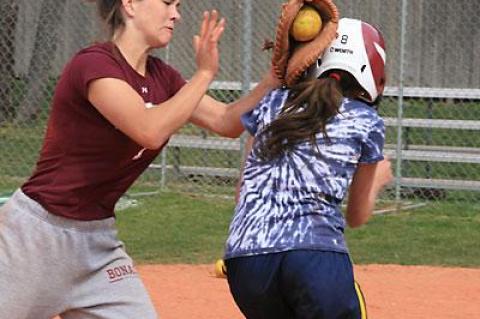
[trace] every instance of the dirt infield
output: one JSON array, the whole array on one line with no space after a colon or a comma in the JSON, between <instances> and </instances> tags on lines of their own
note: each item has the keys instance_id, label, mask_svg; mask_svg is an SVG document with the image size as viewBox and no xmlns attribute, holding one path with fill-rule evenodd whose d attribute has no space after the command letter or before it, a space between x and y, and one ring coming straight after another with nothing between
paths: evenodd
<instances>
[{"instance_id":1,"label":"dirt infield","mask_svg":"<svg viewBox=\"0 0 480 319\"><path fill-rule=\"evenodd\" d=\"M480 318L480 269L442 268L384 265L356 266L356 277L366 296L367 306L369 319L457 319ZM239 319L244 318L236 307L229 293L226 280L213 277L213 265L145 265L137 267L153 299L161 319Z\"/></svg>"}]
</instances>

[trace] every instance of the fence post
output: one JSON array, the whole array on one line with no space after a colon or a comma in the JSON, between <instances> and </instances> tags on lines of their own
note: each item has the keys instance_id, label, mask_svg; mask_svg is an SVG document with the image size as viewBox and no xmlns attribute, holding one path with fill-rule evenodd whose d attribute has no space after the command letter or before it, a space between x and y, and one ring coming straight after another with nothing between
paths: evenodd
<instances>
[{"instance_id":1,"label":"fence post","mask_svg":"<svg viewBox=\"0 0 480 319\"><path fill-rule=\"evenodd\" d=\"M396 161L395 197L397 213L401 211L401 189L402 167L402 133L403 105L404 83L404 77L406 42L406 32L407 18L408 0L402 0L401 32L400 55L400 66L398 100L397 130Z\"/></svg>"},{"instance_id":2,"label":"fence post","mask_svg":"<svg viewBox=\"0 0 480 319\"><path fill-rule=\"evenodd\" d=\"M252 0L244 0L243 3L244 32L243 33L243 50L242 73L242 95L248 94L250 90L251 81L252 53L252 45L253 41L252 30L252 18L253 14L252 9ZM240 136L240 157L239 169L241 166L245 147L246 137L245 133Z\"/></svg>"},{"instance_id":3,"label":"fence post","mask_svg":"<svg viewBox=\"0 0 480 319\"><path fill-rule=\"evenodd\" d=\"M164 190L166 184L167 166L167 155L168 145L165 145L162 150L161 153L161 171L160 190ZM165 62L169 64L170 50L170 46L165 47Z\"/></svg>"}]
</instances>

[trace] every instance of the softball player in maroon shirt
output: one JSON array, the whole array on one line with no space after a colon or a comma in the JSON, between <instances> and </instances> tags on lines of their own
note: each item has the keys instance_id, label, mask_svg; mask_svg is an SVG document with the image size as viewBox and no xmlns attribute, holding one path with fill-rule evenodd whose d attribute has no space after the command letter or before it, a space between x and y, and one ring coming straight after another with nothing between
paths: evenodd
<instances>
[{"instance_id":1,"label":"softball player in maroon shirt","mask_svg":"<svg viewBox=\"0 0 480 319\"><path fill-rule=\"evenodd\" d=\"M64 319L136 318L149 319L157 318L156 312L131 260L117 237L114 216L115 203L159 153L171 135L189 121L223 136L236 137L244 130L239 116L251 109L278 82L269 72L251 94L227 106L206 95L207 90L218 70L218 42L224 30L224 20L219 18L217 11L205 12L199 34L194 40L197 69L188 84L176 70L150 54L151 49L165 47L170 41L180 16L179 10L180 0L97 0L99 13L111 31L110 41L86 48L77 53L65 67L56 87L44 142L34 173L0 210L0 319L49 319L57 315Z\"/></svg>"}]
</instances>

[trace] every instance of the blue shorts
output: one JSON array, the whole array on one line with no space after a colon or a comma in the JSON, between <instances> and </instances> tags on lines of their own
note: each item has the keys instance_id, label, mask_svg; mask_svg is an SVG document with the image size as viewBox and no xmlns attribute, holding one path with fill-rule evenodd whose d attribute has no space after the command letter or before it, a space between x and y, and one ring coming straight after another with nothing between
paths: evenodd
<instances>
[{"instance_id":1,"label":"blue shorts","mask_svg":"<svg viewBox=\"0 0 480 319\"><path fill-rule=\"evenodd\" d=\"M359 287L354 281L353 268L348 254L332 252L311 250L298 250L279 253L229 259L225 261L227 270L227 277L231 292L236 303L247 319L366 319L365 303Z\"/></svg>"}]
</instances>

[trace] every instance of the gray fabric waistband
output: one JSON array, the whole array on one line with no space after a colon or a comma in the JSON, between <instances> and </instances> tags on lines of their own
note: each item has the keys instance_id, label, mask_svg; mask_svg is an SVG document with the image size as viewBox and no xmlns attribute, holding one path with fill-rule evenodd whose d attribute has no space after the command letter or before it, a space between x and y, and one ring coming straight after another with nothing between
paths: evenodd
<instances>
[{"instance_id":1,"label":"gray fabric waistband","mask_svg":"<svg viewBox=\"0 0 480 319\"><path fill-rule=\"evenodd\" d=\"M41 219L50 224L68 229L74 229L80 231L89 232L111 230L115 230L115 218L111 217L106 219L89 221L83 221L70 219L52 214L43 208L40 204L29 197L20 189L17 189L10 199L5 205L12 205L12 208L17 208L19 211L33 215Z\"/></svg>"}]
</instances>

